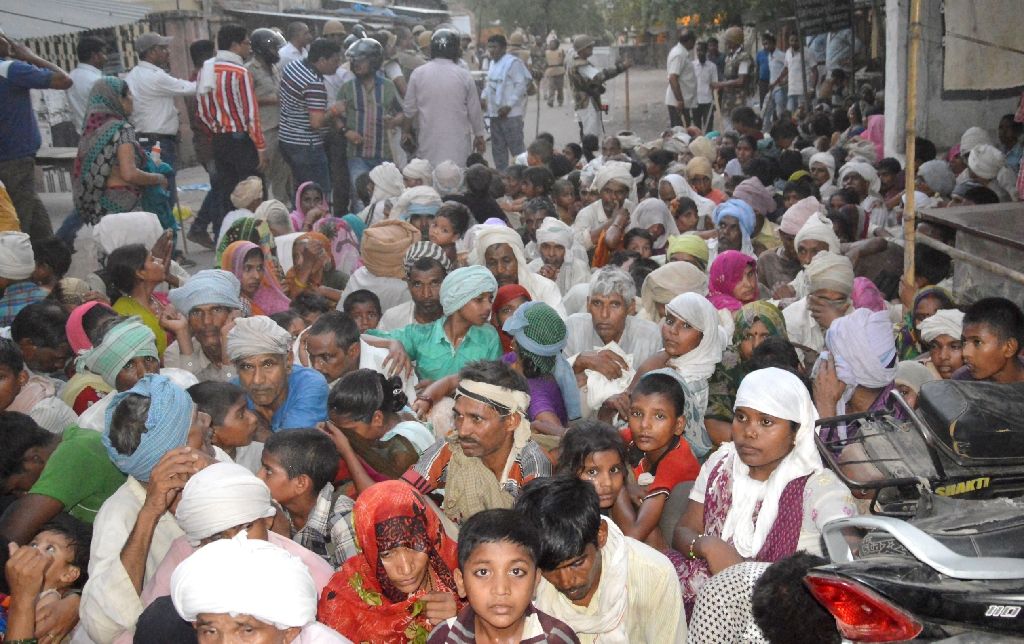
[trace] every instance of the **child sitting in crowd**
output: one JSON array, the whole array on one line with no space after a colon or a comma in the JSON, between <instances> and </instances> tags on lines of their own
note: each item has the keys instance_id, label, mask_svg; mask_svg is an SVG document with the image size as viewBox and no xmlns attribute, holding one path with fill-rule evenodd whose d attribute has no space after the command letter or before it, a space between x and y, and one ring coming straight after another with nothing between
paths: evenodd
<instances>
[{"instance_id":1,"label":"child sitting in crowd","mask_svg":"<svg viewBox=\"0 0 1024 644\"><path fill-rule=\"evenodd\" d=\"M429 240L442 248L454 266L466 266L465 253L459 253L458 245L462 240L468 229L472 215L466 206L457 202L448 201L444 203L431 221L428 234Z\"/></svg>"},{"instance_id":2,"label":"child sitting in crowd","mask_svg":"<svg viewBox=\"0 0 1024 644\"><path fill-rule=\"evenodd\" d=\"M256 473L260 470L264 443L253 441L253 436L258 426L258 416L248 407L244 391L234 384L223 382L206 381L194 385L187 390L198 410L209 415L211 419L211 443L220 448L231 457L234 462Z\"/></svg>"},{"instance_id":3,"label":"child sitting in crowd","mask_svg":"<svg viewBox=\"0 0 1024 644\"><path fill-rule=\"evenodd\" d=\"M273 499L283 510L293 540L319 555L336 568L358 552L350 517L354 505L352 499L335 491L333 483L337 473L340 457L330 437L316 429L295 429L272 434L265 442L258 475L269 487Z\"/></svg>"},{"instance_id":4,"label":"child sitting in crowd","mask_svg":"<svg viewBox=\"0 0 1024 644\"><path fill-rule=\"evenodd\" d=\"M602 513L610 513L625 486L627 475L627 454L626 445L620 434L609 425L600 421L588 420L569 428L562 438L556 469L557 475L576 477L592 484L597 492Z\"/></svg>"},{"instance_id":5,"label":"child sitting in crowd","mask_svg":"<svg viewBox=\"0 0 1024 644\"><path fill-rule=\"evenodd\" d=\"M572 629L562 622L535 608L532 599L540 577L537 561L541 545L537 528L513 510L496 509L479 512L461 525L458 543L458 568L453 574L460 596L465 597L469 605L454 616L437 625L427 639L428 644L459 644L480 641L538 644L546 642L570 642L579 644L579 640Z\"/></svg>"},{"instance_id":6,"label":"child sitting in crowd","mask_svg":"<svg viewBox=\"0 0 1024 644\"><path fill-rule=\"evenodd\" d=\"M346 297L343 303L343 311L355 320L361 334L369 330L376 329L382 315L382 310L380 300L376 294L369 290L361 289L352 292Z\"/></svg>"}]
</instances>

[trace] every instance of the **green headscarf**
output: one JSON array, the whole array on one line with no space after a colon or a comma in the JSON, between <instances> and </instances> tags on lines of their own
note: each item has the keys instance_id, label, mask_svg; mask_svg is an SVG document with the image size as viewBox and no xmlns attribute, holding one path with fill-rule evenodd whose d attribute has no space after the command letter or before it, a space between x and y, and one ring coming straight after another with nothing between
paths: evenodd
<instances>
[{"instance_id":1,"label":"green headscarf","mask_svg":"<svg viewBox=\"0 0 1024 644\"><path fill-rule=\"evenodd\" d=\"M737 347L742 342L747 331L758 321L762 322L768 329L770 335L788 339L784 316L778 307L766 301L757 300L744 305L734 313L735 327L732 341L733 347Z\"/></svg>"},{"instance_id":2,"label":"green headscarf","mask_svg":"<svg viewBox=\"0 0 1024 644\"><path fill-rule=\"evenodd\" d=\"M116 377L128 362L136 357L151 357L157 360L158 356L154 332L138 318L133 316L117 324L108 330L101 343L77 358L76 367L98 375L111 387L116 387Z\"/></svg>"}]
</instances>

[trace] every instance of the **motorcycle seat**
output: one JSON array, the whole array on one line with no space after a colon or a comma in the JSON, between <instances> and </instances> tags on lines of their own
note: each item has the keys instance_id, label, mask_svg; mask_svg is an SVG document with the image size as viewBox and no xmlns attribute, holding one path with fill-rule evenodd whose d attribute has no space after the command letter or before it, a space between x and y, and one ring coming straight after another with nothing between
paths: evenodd
<instances>
[{"instance_id":1,"label":"motorcycle seat","mask_svg":"<svg viewBox=\"0 0 1024 644\"><path fill-rule=\"evenodd\" d=\"M985 382L941 380L925 383L921 388L917 413L939 441L951 454L953 458L962 464L988 459L1024 461L1024 383L1004 384Z\"/></svg>"},{"instance_id":2,"label":"motorcycle seat","mask_svg":"<svg viewBox=\"0 0 1024 644\"><path fill-rule=\"evenodd\" d=\"M917 507L917 513L911 524L931 536L954 552L962 556L1024 558L1024 499L1001 498L978 500L958 499L923 493ZM882 532L871 532L862 541L862 552L878 554L900 546L889 534Z\"/></svg>"}]
</instances>

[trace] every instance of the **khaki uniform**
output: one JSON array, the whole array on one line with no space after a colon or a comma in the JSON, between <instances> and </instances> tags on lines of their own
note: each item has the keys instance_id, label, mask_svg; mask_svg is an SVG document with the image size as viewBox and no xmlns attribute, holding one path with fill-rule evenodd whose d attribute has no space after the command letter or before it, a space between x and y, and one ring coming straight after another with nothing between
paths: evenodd
<instances>
[{"instance_id":1,"label":"khaki uniform","mask_svg":"<svg viewBox=\"0 0 1024 644\"><path fill-rule=\"evenodd\" d=\"M279 122L279 106L275 104L259 105L260 123L264 135L268 165L265 174L267 191L271 197L285 203L290 203L294 196L292 173L278 146ZM253 76L254 92L257 99L274 98L279 97L280 71L276 66L267 66L254 57L244 64Z\"/></svg>"},{"instance_id":2,"label":"khaki uniform","mask_svg":"<svg viewBox=\"0 0 1024 644\"><path fill-rule=\"evenodd\" d=\"M741 65L746 63L747 69L747 81L743 86L724 89L721 93L721 103L722 115L725 119L729 119L732 110L739 107L748 105L756 80L756 65L748 52L741 46L726 57L724 68L724 81L736 80L740 75L739 70Z\"/></svg>"},{"instance_id":3,"label":"khaki uniform","mask_svg":"<svg viewBox=\"0 0 1024 644\"><path fill-rule=\"evenodd\" d=\"M413 70L427 62L421 53L414 49L399 51L397 54L396 59L402 70L403 76L408 80Z\"/></svg>"},{"instance_id":4,"label":"khaki uniform","mask_svg":"<svg viewBox=\"0 0 1024 644\"><path fill-rule=\"evenodd\" d=\"M553 106L556 93L559 107L564 104L565 64L565 53L562 49L552 50L545 50L544 56L545 60L545 68L543 73L545 85L545 98L549 106Z\"/></svg>"},{"instance_id":5,"label":"khaki uniform","mask_svg":"<svg viewBox=\"0 0 1024 644\"><path fill-rule=\"evenodd\" d=\"M575 111L581 130L581 137L589 134L593 134L599 137L604 133L601 115L601 107L600 96L605 90L604 85L606 81L611 79L623 72L625 68L618 62L614 68L601 69L591 64L588 60L575 57L572 62L568 74L573 93Z\"/></svg>"}]
</instances>

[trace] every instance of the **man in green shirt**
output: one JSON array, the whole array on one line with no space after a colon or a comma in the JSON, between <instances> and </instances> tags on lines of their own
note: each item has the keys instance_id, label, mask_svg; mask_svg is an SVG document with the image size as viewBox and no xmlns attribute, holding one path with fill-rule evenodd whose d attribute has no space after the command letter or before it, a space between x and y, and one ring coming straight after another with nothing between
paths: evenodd
<instances>
[{"instance_id":1,"label":"man in green shirt","mask_svg":"<svg viewBox=\"0 0 1024 644\"><path fill-rule=\"evenodd\" d=\"M27 492L8 507L0 520L0 538L20 544L27 543L38 531L40 527L64 510L79 520L91 524L104 501L125 482L126 476L116 468L110 460L102 443L100 432L71 426L64 433L62 439L46 460L37 479Z\"/></svg>"},{"instance_id":2,"label":"man in green shirt","mask_svg":"<svg viewBox=\"0 0 1024 644\"><path fill-rule=\"evenodd\" d=\"M372 345L387 348L392 352L384 365L401 373L411 372L413 362L420 381L433 381L434 385L424 390L417 402L423 401L432 402L431 393L438 392L438 399L456 386L459 370L467 363L479 360L495 360L501 356L500 341L496 330L489 322L493 297L498 285L490 271L480 266L469 266L452 271L442 282L440 293L443 318L428 324L413 324L388 332L370 330L364 339ZM442 388L441 383L454 377L454 385Z\"/></svg>"}]
</instances>

